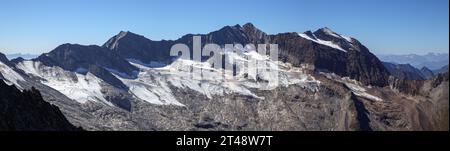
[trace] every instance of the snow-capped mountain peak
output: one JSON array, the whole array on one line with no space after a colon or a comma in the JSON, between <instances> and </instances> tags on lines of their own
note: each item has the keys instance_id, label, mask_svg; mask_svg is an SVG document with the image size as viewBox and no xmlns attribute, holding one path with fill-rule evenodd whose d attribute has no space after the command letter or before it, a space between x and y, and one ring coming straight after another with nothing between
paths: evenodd
<instances>
[{"instance_id":1,"label":"snow-capped mountain peak","mask_svg":"<svg viewBox=\"0 0 450 151\"><path fill-rule=\"evenodd\" d=\"M206 43L227 44L277 44L279 49L278 58L273 59L266 54L260 53L246 47L237 52L232 47L218 53L226 60L224 66L217 66L212 57L205 57L200 61L170 57L169 51L174 44L185 44L189 47L193 45L193 34L186 35L176 40L164 41L154 41L130 32L121 32L107 41L103 46L87 46L72 44L63 44L50 52L31 60L17 59L9 67L7 63L0 64L0 72L5 79L21 84L22 79L14 78L21 76L4 74L17 72L27 76L24 80L27 88L34 86L41 90L46 98L59 106L69 119L93 129L179 130L216 129L232 130L239 129L259 130L264 128L271 123L277 122L271 129L321 130L328 129L359 129L359 122L368 122L360 119L360 115L366 116L371 122L362 124L384 129L403 129L405 124L409 127L416 126L408 121L409 117L405 117L397 112L397 108L415 105L404 103L416 102L413 98L401 97L409 100L402 102L397 95L388 95L399 93L388 88L405 88L403 81L395 81L380 61L355 39L343 36L327 28L323 28L313 32L296 33L292 32L272 35L264 33L252 24L228 26L206 34L196 34L201 37L202 48ZM246 68L254 61L260 62L250 70ZM211 119L209 125L205 126L204 119Z\"/></svg>"}]
</instances>

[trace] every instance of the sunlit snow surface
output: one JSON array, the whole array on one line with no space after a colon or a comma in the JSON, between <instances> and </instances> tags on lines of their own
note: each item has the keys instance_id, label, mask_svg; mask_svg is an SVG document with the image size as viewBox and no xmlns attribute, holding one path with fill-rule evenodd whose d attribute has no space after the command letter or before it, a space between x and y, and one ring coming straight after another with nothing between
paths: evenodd
<instances>
[{"instance_id":1,"label":"sunlit snow surface","mask_svg":"<svg viewBox=\"0 0 450 151\"><path fill-rule=\"evenodd\" d=\"M348 42L352 43L353 42L351 37L340 35L340 36L346 40Z\"/></svg>"},{"instance_id":2,"label":"sunlit snow surface","mask_svg":"<svg viewBox=\"0 0 450 151\"><path fill-rule=\"evenodd\" d=\"M327 46L333 48L346 52L348 52L342 48L338 45L332 42L333 41L328 41L316 38L316 37L313 38L303 33L298 33L299 36L314 42L319 44Z\"/></svg>"},{"instance_id":3,"label":"sunlit snow surface","mask_svg":"<svg viewBox=\"0 0 450 151\"><path fill-rule=\"evenodd\" d=\"M320 82L306 72L307 66L295 67L288 63L270 60L268 56L265 56L253 51L248 52L246 51L241 54L226 51L224 53L229 61L234 60L237 67L236 75L230 74L230 70L225 70L221 68L213 68L211 61L199 62L188 60L178 59L168 65L155 62L149 64L145 64L137 60L131 59L127 59L131 64L139 68L139 72L136 77L124 77L123 74L116 71L111 71L114 75L126 85L130 94L140 100L157 105L169 105L184 106L176 96L182 94L177 94L174 88L179 89L191 90L205 96L210 99L233 94L247 96L259 99L266 99L257 95L256 91L272 90L278 87L286 87L294 84L317 92ZM80 103L84 103L88 101L98 102L113 106L106 98L102 92L102 84L106 84L103 80L88 72L84 74L64 70L58 67L50 67L43 65L39 62L29 61L24 61L17 64L17 68L21 69L30 75L38 77L42 83L60 92L70 98ZM377 101L381 101L381 99L366 92L366 89L353 80L342 78L339 80L344 83L353 91L355 95ZM249 63L256 60L263 63L263 66L255 66L260 72L245 70ZM10 76L5 77L10 81L22 80L20 76L14 75ZM79 69L78 72L86 72L86 69ZM202 72L192 72L193 69L204 71ZM9 70L3 65L1 70ZM276 72L263 72L269 69ZM13 72L1 71L8 73L15 73Z\"/></svg>"},{"instance_id":4,"label":"sunlit snow surface","mask_svg":"<svg viewBox=\"0 0 450 151\"><path fill-rule=\"evenodd\" d=\"M244 76L246 72L241 72L237 75L233 77L229 70L212 68L211 61L200 62L178 59L169 65L160 67L154 67L154 65L161 66L161 65L153 62L151 66L129 58L130 63L139 68L140 72L137 79L128 79L117 77L130 88L130 92L134 94L138 98L154 104L166 104L183 105L176 100L172 91L168 86L172 86L177 88L193 90L211 99L230 94L236 94L253 97L259 99L265 99L256 95L251 89L270 90L280 86L287 86L293 84L303 84L314 89L320 83L311 76L305 74L301 68L295 68L288 64L272 61L266 56L262 56L252 50L239 55L235 53L226 53L228 59L232 59L236 60L236 65L242 68L247 64L249 59L258 60L268 64L267 66L258 66L258 69L265 69L270 68L279 73L277 74L270 72L256 72L248 73ZM202 70L204 72L191 72L193 68ZM273 76L278 76L278 83L276 78ZM257 77L262 81L256 81Z\"/></svg>"},{"instance_id":5,"label":"sunlit snow surface","mask_svg":"<svg viewBox=\"0 0 450 151\"><path fill-rule=\"evenodd\" d=\"M164 65L160 63L154 62L146 64L134 59L127 59L131 64L139 68L139 72L136 77L126 77L122 73L106 68L129 88L128 90L135 98L152 104L161 105L169 105L184 106L176 96L182 94L175 94L174 88L192 90L211 99L232 94L247 96L259 99L264 99L264 97L258 96L254 91L263 90L271 90L281 86L284 87L294 84L316 91L320 82L316 80L310 75L305 73L303 68L295 67L288 63L284 63L270 60L268 56L261 55L253 50L239 55L232 52L225 52L227 59L236 60L236 66L239 66L239 71L235 77L231 75L229 70L213 68L211 61L200 62L178 59L168 65ZM84 103L88 101L100 102L105 104L112 105L105 97L102 91L102 84L105 84L103 80L88 72L83 74L87 69L80 69L75 72L67 71L57 67L48 67L38 62L26 61L17 64L17 68L24 70L26 73L40 78L42 83L60 92L70 98L80 103ZM260 66L255 66L258 70L263 72L246 72L245 68L252 60L260 61L266 65ZM203 72L197 73L191 72L193 68L203 70ZM268 68L275 72L265 72Z\"/></svg>"},{"instance_id":6,"label":"sunlit snow surface","mask_svg":"<svg viewBox=\"0 0 450 151\"><path fill-rule=\"evenodd\" d=\"M2 80L4 81L9 85L14 85L20 89L22 89L18 82L21 81L25 81L21 75L16 72L8 66L2 62L0 62L0 72L4 79Z\"/></svg>"},{"instance_id":7,"label":"sunlit snow surface","mask_svg":"<svg viewBox=\"0 0 450 151\"><path fill-rule=\"evenodd\" d=\"M330 30L331 29L325 28L324 29L325 33L334 37L339 38L343 38L348 42L352 43L352 41L351 37L346 36L337 34Z\"/></svg>"},{"instance_id":8,"label":"sunlit snow surface","mask_svg":"<svg viewBox=\"0 0 450 151\"><path fill-rule=\"evenodd\" d=\"M48 67L43 65L39 62L28 61L24 61L17 64L17 68L21 69L27 73L37 77L41 78L41 83L46 85L60 92L70 98L80 103L84 103L88 101L99 101L108 105L112 106L112 104L106 100L101 91L101 87L100 83L104 81L89 72L85 75L74 72L66 71L61 68L57 67Z\"/></svg>"},{"instance_id":9,"label":"sunlit snow surface","mask_svg":"<svg viewBox=\"0 0 450 151\"><path fill-rule=\"evenodd\" d=\"M299 36L306 39L314 42L318 44L323 45L336 49L340 50L344 52L347 52L347 50L343 49L341 46L336 43L332 41L329 41L317 38L315 34L313 33L310 35L303 33L297 33ZM340 39L345 40L347 44L354 47L352 38L347 36L342 35L335 33L329 29L328 28L324 28L323 30L325 33L326 34L334 37Z\"/></svg>"},{"instance_id":10,"label":"sunlit snow surface","mask_svg":"<svg viewBox=\"0 0 450 151\"><path fill-rule=\"evenodd\" d=\"M334 79L336 81L340 82L344 84L357 96L371 100L376 101L383 101L382 99L378 97L367 92L366 88L360 84L361 83L357 81L348 77L340 77L333 73L320 73L322 74L326 76L326 77L330 79Z\"/></svg>"}]
</instances>

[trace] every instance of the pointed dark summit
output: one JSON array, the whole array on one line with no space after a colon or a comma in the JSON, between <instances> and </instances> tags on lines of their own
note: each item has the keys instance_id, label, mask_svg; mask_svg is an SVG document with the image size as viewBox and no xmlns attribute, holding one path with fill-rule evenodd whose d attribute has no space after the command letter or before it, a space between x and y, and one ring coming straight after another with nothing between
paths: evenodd
<instances>
[{"instance_id":1,"label":"pointed dark summit","mask_svg":"<svg viewBox=\"0 0 450 151\"><path fill-rule=\"evenodd\" d=\"M103 46L104 47L106 47L110 49L116 49L121 41L135 41L140 42L149 41L149 39L148 39L143 36L133 33L129 31L120 31L117 35L108 40Z\"/></svg>"},{"instance_id":2,"label":"pointed dark summit","mask_svg":"<svg viewBox=\"0 0 450 151\"><path fill-rule=\"evenodd\" d=\"M153 41L141 35L136 34L128 31L127 32L121 31L121 32L108 40L102 47L109 49L117 54L123 58L128 59L134 59L139 60L145 63L149 63L152 61L161 62L165 62L169 61L170 54L169 53L170 48L174 43L170 41Z\"/></svg>"},{"instance_id":3,"label":"pointed dark summit","mask_svg":"<svg viewBox=\"0 0 450 151\"><path fill-rule=\"evenodd\" d=\"M6 63L9 62L9 61L6 56L2 53L0 53L0 62Z\"/></svg>"},{"instance_id":4,"label":"pointed dark summit","mask_svg":"<svg viewBox=\"0 0 450 151\"><path fill-rule=\"evenodd\" d=\"M248 37L249 41L252 43L264 43L268 42L270 38L269 37L266 33L257 28L251 23L246 23L243 27L245 32Z\"/></svg>"}]
</instances>

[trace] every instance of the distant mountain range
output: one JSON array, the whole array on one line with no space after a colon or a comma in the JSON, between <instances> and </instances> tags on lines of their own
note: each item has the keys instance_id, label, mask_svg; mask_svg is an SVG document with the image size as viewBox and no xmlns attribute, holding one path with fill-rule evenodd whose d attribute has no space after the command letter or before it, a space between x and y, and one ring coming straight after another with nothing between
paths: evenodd
<instances>
[{"instance_id":1,"label":"distant mountain range","mask_svg":"<svg viewBox=\"0 0 450 151\"><path fill-rule=\"evenodd\" d=\"M401 79L418 80L423 80L431 78L435 75L443 73L448 72L448 63L449 53L429 53L425 55L408 54L410 55L378 55L381 61L383 61L383 65L387 68L392 75L396 77Z\"/></svg>"},{"instance_id":2,"label":"distant mountain range","mask_svg":"<svg viewBox=\"0 0 450 151\"><path fill-rule=\"evenodd\" d=\"M101 46L72 44L63 44L33 59L18 58L10 60L0 53L0 77L7 85L13 85L22 91L33 87L41 92L44 99L59 107L61 111L72 124L88 130L367 130L448 130L448 72L436 75L426 68L416 69L411 66L383 63L362 44L357 39L339 34L328 28L321 28L314 31L267 34L250 23L243 25L227 26L207 34L188 34L175 40L156 41L128 31L122 31L112 37ZM270 66L257 68L260 72L240 71L233 80L220 79L229 69L223 67L213 68L211 58L207 56L200 61L187 60L171 56L169 51L172 46L179 43L188 45L192 52L193 36L201 36L202 47L207 43L215 43L223 47L226 44L278 44L279 56L276 60L247 48L232 48L214 55L236 61L232 65L240 70L253 59ZM195 79L205 75L189 72L194 69L208 71L203 79ZM266 72L267 68L279 71L276 75ZM264 85L274 86L269 88Z\"/></svg>"},{"instance_id":3,"label":"distant mountain range","mask_svg":"<svg viewBox=\"0 0 450 151\"><path fill-rule=\"evenodd\" d=\"M437 74L441 73L445 73L449 71L449 67L448 69L449 66L447 65L445 66L444 66L439 69L433 71L433 73Z\"/></svg>"},{"instance_id":4,"label":"distant mountain range","mask_svg":"<svg viewBox=\"0 0 450 151\"><path fill-rule=\"evenodd\" d=\"M431 70L426 67L422 67L421 69L416 68L409 64L398 64L387 62L383 62L383 64L392 76L393 76L400 79L415 80L424 80L429 79L436 75L441 74L448 72L448 65L444 66L441 68L437 70Z\"/></svg>"},{"instance_id":5,"label":"distant mountain range","mask_svg":"<svg viewBox=\"0 0 450 151\"><path fill-rule=\"evenodd\" d=\"M449 54L447 53L427 53L429 54L421 55L414 54L400 55L377 55L380 60L384 62L388 62L398 64L409 64L415 67L416 68L421 69L422 67L426 67L431 70L438 70L447 65L448 65L449 61Z\"/></svg>"},{"instance_id":6,"label":"distant mountain range","mask_svg":"<svg viewBox=\"0 0 450 151\"><path fill-rule=\"evenodd\" d=\"M6 54L6 57L11 60L11 59L20 58L18 57L25 59L32 59L37 57L40 55L32 54L25 54L19 53L16 53L12 54Z\"/></svg>"},{"instance_id":7,"label":"distant mountain range","mask_svg":"<svg viewBox=\"0 0 450 151\"><path fill-rule=\"evenodd\" d=\"M388 70L391 74L397 78L401 79L416 80L424 80L430 78L434 75L431 70L427 69L429 68L424 67L420 70L414 67L409 64L396 64L385 62L384 61L384 65Z\"/></svg>"}]
</instances>

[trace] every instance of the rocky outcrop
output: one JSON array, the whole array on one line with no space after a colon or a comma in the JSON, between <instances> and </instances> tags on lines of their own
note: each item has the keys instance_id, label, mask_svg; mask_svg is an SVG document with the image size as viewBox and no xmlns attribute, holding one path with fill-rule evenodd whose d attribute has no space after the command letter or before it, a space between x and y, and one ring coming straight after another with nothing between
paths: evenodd
<instances>
[{"instance_id":1,"label":"rocky outcrop","mask_svg":"<svg viewBox=\"0 0 450 151\"><path fill-rule=\"evenodd\" d=\"M449 76L448 72L433 77L429 80L425 81L421 88L421 95L426 97L427 102L422 102L418 108L422 110L422 115L424 120L426 120L429 124L425 125L427 130L435 130L448 131L449 129Z\"/></svg>"},{"instance_id":2,"label":"rocky outcrop","mask_svg":"<svg viewBox=\"0 0 450 151\"><path fill-rule=\"evenodd\" d=\"M7 63L5 62L9 62L9 61L5 55L1 53L0 54L0 62Z\"/></svg>"},{"instance_id":3,"label":"rocky outcrop","mask_svg":"<svg viewBox=\"0 0 450 151\"><path fill-rule=\"evenodd\" d=\"M9 86L5 84L1 79L0 81L0 131L77 131L81 129L74 126L68 121L57 107L46 102L42 98L40 92L35 89L20 91L13 86Z\"/></svg>"}]
</instances>

